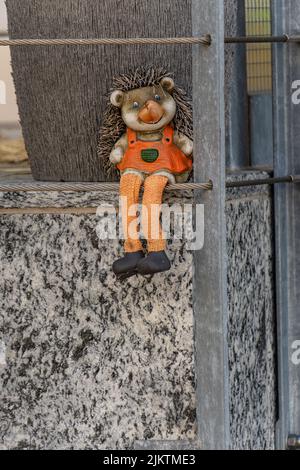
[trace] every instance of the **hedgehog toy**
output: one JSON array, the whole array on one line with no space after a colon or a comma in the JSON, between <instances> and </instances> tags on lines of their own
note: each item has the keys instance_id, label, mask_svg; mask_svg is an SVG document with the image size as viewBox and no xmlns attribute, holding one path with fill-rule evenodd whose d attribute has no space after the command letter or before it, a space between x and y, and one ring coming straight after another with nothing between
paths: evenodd
<instances>
[{"instance_id":1,"label":"hedgehog toy","mask_svg":"<svg viewBox=\"0 0 300 470\"><path fill-rule=\"evenodd\" d=\"M153 68L140 68L131 73L124 74L114 79L109 101L100 134L99 149L100 164L109 176L120 174L120 205L125 242L125 256L113 263L113 271L121 281L136 274L148 275L167 271L172 267L166 253L166 244L160 222L160 210L164 191L168 183L186 182L191 174L193 146L192 137L192 106L184 91L177 87L170 75L165 69ZM147 242L147 255L145 255L139 233L138 210L139 196L142 185L144 189L141 214L141 227Z\"/></svg>"}]
</instances>

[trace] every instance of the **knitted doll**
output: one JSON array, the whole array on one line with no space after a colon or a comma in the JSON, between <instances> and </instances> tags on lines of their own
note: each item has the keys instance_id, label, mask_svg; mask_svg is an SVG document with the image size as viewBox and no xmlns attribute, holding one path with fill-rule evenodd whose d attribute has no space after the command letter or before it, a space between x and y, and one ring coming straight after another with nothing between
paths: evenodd
<instances>
[{"instance_id":1,"label":"knitted doll","mask_svg":"<svg viewBox=\"0 0 300 470\"><path fill-rule=\"evenodd\" d=\"M125 279L135 274L150 275L170 270L171 265L165 251L166 244L160 224L160 208L165 188L168 183L186 182L192 170L192 155L193 151L192 132L192 110L191 105L184 92L176 86L173 80L165 70L154 68L141 68L132 73L125 74L115 79L100 135L99 154L104 170L111 175L117 171L121 177L120 185L121 207L125 244L125 256L114 263L113 270L119 279ZM139 234L138 213L139 194L142 186L144 190L141 217L143 233L147 241L147 255L145 255Z\"/></svg>"}]
</instances>

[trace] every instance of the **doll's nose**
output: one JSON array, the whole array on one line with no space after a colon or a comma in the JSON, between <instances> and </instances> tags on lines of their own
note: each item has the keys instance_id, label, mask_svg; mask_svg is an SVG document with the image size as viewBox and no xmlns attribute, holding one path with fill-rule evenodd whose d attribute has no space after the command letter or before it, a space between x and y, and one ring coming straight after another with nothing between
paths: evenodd
<instances>
[{"instance_id":1,"label":"doll's nose","mask_svg":"<svg viewBox=\"0 0 300 470\"><path fill-rule=\"evenodd\" d=\"M162 106L158 103L152 100L150 100L146 102L144 106L141 110L138 115L139 119L145 123L150 124L154 124L158 123L161 119L164 113Z\"/></svg>"}]
</instances>

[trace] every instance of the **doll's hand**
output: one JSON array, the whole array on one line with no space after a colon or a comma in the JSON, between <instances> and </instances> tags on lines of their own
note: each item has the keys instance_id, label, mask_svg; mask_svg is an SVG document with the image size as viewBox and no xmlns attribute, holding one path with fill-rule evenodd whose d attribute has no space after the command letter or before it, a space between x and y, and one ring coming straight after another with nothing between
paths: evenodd
<instances>
[{"instance_id":1,"label":"doll's hand","mask_svg":"<svg viewBox=\"0 0 300 470\"><path fill-rule=\"evenodd\" d=\"M187 157L192 158L193 150L193 141L186 136L182 134L176 132L174 136L174 142L175 144Z\"/></svg>"},{"instance_id":2,"label":"doll's hand","mask_svg":"<svg viewBox=\"0 0 300 470\"><path fill-rule=\"evenodd\" d=\"M186 138L184 138L182 143L181 150L184 154L188 157L192 156L193 150L193 143L190 139Z\"/></svg>"},{"instance_id":3,"label":"doll's hand","mask_svg":"<svg viewBox=\"0 0 300 470\"><path fill-rule=\"evenodd\" d=\"M121 147L117 147L115 148L114 148L110 155L110 159L111 163L115 164L115 165L120 163L122 160L124 156L124 152L122 148Z\"/></svg>"}]
</instances>

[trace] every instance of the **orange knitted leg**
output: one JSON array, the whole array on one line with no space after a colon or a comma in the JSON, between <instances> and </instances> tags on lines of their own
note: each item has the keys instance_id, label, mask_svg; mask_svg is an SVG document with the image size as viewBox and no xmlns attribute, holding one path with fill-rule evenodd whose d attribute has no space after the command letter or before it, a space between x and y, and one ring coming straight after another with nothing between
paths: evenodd
<instances>
[{"instance_id":1,"label":"orange knitted leg","mask_svg":"<svg viewBox=\"0 0 300 470\"><path fill-rule=\"evenodd\" d=\"M152 175L145 180L142 213L142 222L143 232L148 242L148 252L155 252L164 251L166 247L166 240L164 240L160 220L160 216L163 193L168 182L168 178L163 176L156 175Z\"/></svg>"},{"instance_id":2,"label":"orange knitted leg","mask_svg":"<svg viewBox=\"0 0 300 470\"><path fill-rule=\"evenodd\" d=\"M142 182L142 178L138 175L134 174L126 174L121 177L120 186L121 206L122 221L125 239L125 243L124 247L126 253L134 253L143 250L139 235L137 211L138 210L139 194Z\"/></svg>"}]
</instances>

